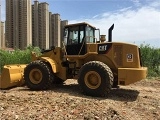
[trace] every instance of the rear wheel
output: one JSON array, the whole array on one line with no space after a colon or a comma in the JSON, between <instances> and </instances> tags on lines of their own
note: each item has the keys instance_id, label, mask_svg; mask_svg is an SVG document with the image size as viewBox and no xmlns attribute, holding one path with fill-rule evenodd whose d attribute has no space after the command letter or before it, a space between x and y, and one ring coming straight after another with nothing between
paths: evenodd
<instances>
[{"instance_id":1,"label":"rear wheel","mask_svg":"<svg viewBox=\"0 0 160 120\"><path fill-rule=\"evenodd\" d=\"M107 96L110 91L113 84L113 78L114 80L113 74L110 68L105 64L99 61L92 61L90 62L89 62L83 65L81 69L80 70L78 82L80 85L83 91L86 95L95 96Z\"/></svg>"},{"instance_id":2,"label":"rear wheel","mask_svg":"<svg viewBox=\"0 0 160 120\"><path fill-rule=\"evenodd\" d=\"M51 72L48 66L45 62L38 60L39 61L34 61L29 64L25 69L24 72L24 76L25 82L27 86L28 87L32 90L45 90L49 88L51 84L52 80L51 76Z\"/></svg>"},{"instance_id":3,"label":"rear wheel","mask_svg":"<svg viewBox=\"0 0 160 120\"><path fill-rule=\"evenodd\" d=\"M114 80L112 88L119 88L118 83L118 77L117 77L115 78L114 79Z\"/></svg>"}]
</instances>

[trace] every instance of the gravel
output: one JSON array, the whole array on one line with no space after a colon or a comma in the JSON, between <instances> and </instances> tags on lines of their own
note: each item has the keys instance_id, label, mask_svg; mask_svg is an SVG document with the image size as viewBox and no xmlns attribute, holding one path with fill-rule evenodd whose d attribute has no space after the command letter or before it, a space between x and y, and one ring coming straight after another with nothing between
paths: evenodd
<instances>
[{"instance_id":1,"label":"gravel","mask_svg":"<svg viewBox=\"0 0 160 120\"><path fill-rule=\"evenodd\" d=\"M134 84L127 86L122 86L118 89L113 89L108 97L102 98L87 96L83 95L78 85L76 80L71 79L66 81L63 85L54 85L50 90L46 91L30 91L26 86L13 88L6 90L0 90L0 119L3 120L51 120L55 119L58 120L88 120L147 120L160 120L160 80L143 80Z\"/></svg>"}]
</instances>

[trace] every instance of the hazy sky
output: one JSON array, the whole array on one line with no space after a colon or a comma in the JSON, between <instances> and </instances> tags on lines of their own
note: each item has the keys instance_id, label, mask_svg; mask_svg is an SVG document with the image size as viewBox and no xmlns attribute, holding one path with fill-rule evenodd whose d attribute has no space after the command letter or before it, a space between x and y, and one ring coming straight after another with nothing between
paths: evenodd
<instances>
[{"instance_id":1,"label":"hazy sky","mask_svg":"<svg viewBox=\"0 0 160 120\"><path fill-rule=\"evenodd\" d=\"M108 29L114 22L115 26L113 32L113 41L120 41L134 43L138 44L142 43L151 44L151 46L160 47L160 0L37 0L40 2L47 2L49 5L49 10L53 13L58 13L61 15L61 19L64 20L66 19L69 20L69 23L83 22L87 22L91 24L96 27L101 29L101 34L106 34L107 36L108 30ZM1 4L1 18L3 22L5 19L5 0L0 0Z\"/></svg>"}]
</instances>

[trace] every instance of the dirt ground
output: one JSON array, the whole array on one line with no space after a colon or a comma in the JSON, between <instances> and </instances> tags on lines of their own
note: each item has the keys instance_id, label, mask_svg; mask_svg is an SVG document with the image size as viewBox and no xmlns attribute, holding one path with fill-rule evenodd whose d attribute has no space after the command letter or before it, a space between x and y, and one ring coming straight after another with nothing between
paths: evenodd
<instances>
[{"instance_id":1,"label":"dirt ground","mask_svg":"<svg viewBox=\"0 0 160 120\"><path fill-rule=\"evenodd\" d=\"M122 86L118 89L113 89L108 97L104 98L92 97L83 95L76 81L74 80L67 80L64 85L54 85L51 90L45 91L31 91L26 87L20 87L14 88L7 90L0 90L0 119L3 120L16 120L14 119L21 120L51 120L56 119L61 120L65 119L66 120L70 119L83 120L83 119L88 120L160 120L160 80L143 80L134 84L127 86Z\"/></svg>"}]
</instances>

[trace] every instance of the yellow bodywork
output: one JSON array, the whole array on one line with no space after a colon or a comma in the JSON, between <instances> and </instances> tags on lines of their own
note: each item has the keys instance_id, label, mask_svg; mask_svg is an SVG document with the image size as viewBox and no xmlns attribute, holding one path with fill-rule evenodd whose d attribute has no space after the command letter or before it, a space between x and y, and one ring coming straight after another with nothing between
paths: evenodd
<instances>
[{"instance_id":1,"label":"yellow bodywork","mask_svg":"<svg viewBox=\"0 0 160 120\"><path fill-rule=\"evenodd\" d=\"M139 68L119 68L118 71L118 84L121 85L128 85L138 81L146 78L147 74L147 67L143 67Z\"/></svg>"},{"instance_id":2,"label":"yellow bodywork","mask_svg":"<svg viewBox=\"0 0 160 120\"><path fill-rule=\"evenodd\" d=\"M49 63L52 69L52 72L56 74L55 75L63 80L66 80L67 79L66 68L67 67L63 67L61 64L63 60L63 54L64 54L61 48L60 47L56 47L55 49L45 53L38 57L37 58L33 55L31 56L35 59L33 60L41 60Z\"/></svg>"},{"instance_id":3,"label":"yellow bodywork","mask_svg":"<svg viewBox=\"0 0 160 120\"><path fill-rule=\"evenodd\" d=\"M20 86L24 84L23 74L24 70L25 66L26 67L25 63L24 65L20 64L22 65L5 65L3 69L2 73L0 77L0 88L3 89L9 88L15 86Z\"/></svg>"},{"instance_id":4,"label":"yellow bodywork","mask_svg":"<svg viewBox=\"0 0 160 120\"><path fill-rule=\"evenodd\" d=\"M104 63L110 67L114 75L114 77L118 79L118 84L121 85L128 85L136 82L146 78L147 76L147 67L142 67L140 63L139 49L138 46L137 46L133 44L128 44L120 42L111 42L113 43L108 43L108 44L112 44L106 54L100 54L97 52L99 48L98 47L97 43L91 43L87 43L87 51L85 55L68 55L64 56L69 59L68 60L72 61L76 61L77 65L76 67L80 67L84 64L90 61L100 61ZM106 44L107 45L107 43L98 43L100 45Z\"/></svg>"},{"instance_id":5,"label":"yellow bodywork","mask_svg":"<svg viewBox=\"0 0 160 120\"><path fill-rule=\"evenodd\" d=\"M41 61L42 60L49 62L49 63L51 66L53 73L57 73L58 71L58 66L55 60L52 59L48 57L41 57Z\"/></svg>"}]
</instances>

